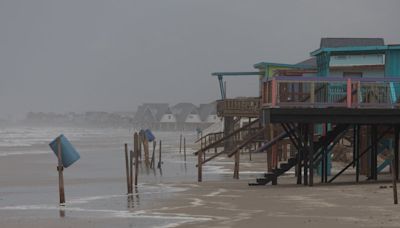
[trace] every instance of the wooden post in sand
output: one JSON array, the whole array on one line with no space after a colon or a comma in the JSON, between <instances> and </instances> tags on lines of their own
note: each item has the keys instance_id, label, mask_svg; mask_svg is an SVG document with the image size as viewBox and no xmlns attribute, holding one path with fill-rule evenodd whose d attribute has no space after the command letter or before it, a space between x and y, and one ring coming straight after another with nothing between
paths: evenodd
<instances>
[{"instance_id":1,"label":"wooden post in sand","mask_svg":"<svg viewBox=\"0 0 400 228\"><path fill-rule=\"evenodd\" d=\"M58 161L58 165L57 168L59 175L59 194L60 204L64 204L65 202L64 182L63 177L63 172L62 155L61 139L59 136L57 139L58 152L57 150Z\"/></svg>"},{"instance_id":2,"label":"wooden post in sand","mask_svg":"<svg viewBox=\"0 0 400 228\"><path fill-rule=\"evenodd\" d=\"M238 150L235 154L234 170L234 173L233 178L235 179L239 179L239 165L240 157L240 153Z\"/></svg>"},{"instance_id":3,"label":"wooden post in sand","mask_svg":"<svg viewBox=\"0 0 400 228\"><path fill-rule=\"evenodd\" d=\"M150 164L150 168L155 168L155 153L156 145L156 141L153 141L153 148L151 160Z\"/></svg>"},{"instance_id":4,"label":"wooden post in sand","mask_svg":"<svg viewBox=\"0 0 400 228\"><path fill-rule=\"evenodd\" d=\"M162 146L162 142L160 139L159 146L159 159L157 168L161 169L162 159L161 160Z\"/></svg>"},{"instance_id":5,"label":"wooden post in sand","mask_svg":"<svg viewBox=\"0 0 400 228\"><path fill-rule=\"evenodd\" d=\"M126 170L127 186L127 190L128 194L132 193L130 181L130 176L129 172L130 170L129 166L128 151L128 146L127 144L123 145L125 146L125 156Z\"/></svg>"},{"instance_id":6,"label":"wooden post in sand","mask_svg":"<svg viewBox=\"0 0 400 228\"><path fill-rule=\"evenodd\" d=\"M139 154L139 149L138 147L140 146L139 142L139 138L137 133L135 133L134 136L134 147L135 163L135 188L138 184L138 172L139 164L138 166L139 162L138 160Z\"/></svg>"},{"instance_id":7,"label":"wooden post in sand","mask_svg":"<svg viewBox=\"0 0 400 228\"><path fill-rule=\"evenodd\" d=\"M184 145L184 160L186 163L186 138L183 139Z\"/></svg>"},{"instance_id":8,"label":"wooden post in sand","mask_svg":"<svg viewBox=\"0 0 400 228\"><path fill-rule=\"evenodd\" d=\"M131 149L130 151L130 161L129 168L130 166L129 182L130 192L128 193L133 193L133 164L134 166L133 161L134 152ZM136 167L136 164L135 165Z\"/></svg>"},{"instance_id":9,"label":"wooden post in sand","mask_svg":"<svg viewBox=\"0 0 400 228\"><path fill-rule=\"evenodd\" d=\"M202 158L202 154L204 151L202 150L198 152L198 165L197 163L198 169L198 182L202 182L202 161L203 163Z\"/></svg>"},{"instance_id":10,"label":"wooden post in sand","mask_svg":"<svg viewBox=\"0 0 400 228\"><path fill-rule=\"evenodd\" d=\"M150 163L149 154L149 144L147 138L146 139L145 135L143 135L142 139L144 154L145 163L146 167L149 167Z\"/></svg>"},{"instance_id":11,"label":"wooden post in sand","mask_svg":"<svg viewBox=\"0 0 400 228\"><path fill-rule=\"evenodd\" d=\"M180 134L180 140L179 149L179 153L181 153L182 145L182 134Z\"/></svg>"}]
</instances>

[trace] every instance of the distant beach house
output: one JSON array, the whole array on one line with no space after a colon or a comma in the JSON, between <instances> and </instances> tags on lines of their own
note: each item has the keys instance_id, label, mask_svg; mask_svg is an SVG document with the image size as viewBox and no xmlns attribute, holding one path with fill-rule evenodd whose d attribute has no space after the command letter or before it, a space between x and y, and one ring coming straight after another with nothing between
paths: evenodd
<instances>
[{"instance_id":1,"label":"distant beach house","mask_svg":"<svg viewBox=\"0 0 400 228\"><path fill-rule=\"evenodd\" d=\"M203 123L215 123L220 121L220 119L217 115L216 108L216 102L212 102L214 103L206 104L200 104L199 111L200 117Z\"/></svg>"},{"instance_id":2,"label":"distant beach house","mask_svg":"<svg viewBox=\"0 0 400 228\"><path fill-rule=\"evenodd\" d=\"M134 127L139 128L150 128L154 130L163 130L167 131L180 130L194 130L198 128L203 129L220 120L217 116L216 111L216 102L209 104L202 104L198 107L191 103L179 103L171 107L165 103L160 104L158 103L146 103L139 106L134 117Z\"/></svg>"},{"instance_id":3,"label":"distant beach house","mask_svg":"<svg viewBox=\"0 0 400 228\"><path fill-rule=\"evenodd\" d=\"M169 107L165 113L164 113L159 122L159 128L157 129L164 130L177 130L177 119L175 115L171 112L170 108Z\"/></svg>"},{"instance_id":4,"label":"distant beach house","mask_svg":"<svg viewBox=\"0 0 400 228\"><path fill-rule=\"evenodd\" d=\"M144 103L138 107L135 115L133 119L133 121L134 127L139 128L145 128L158 129L159 127L159 123L161 119L167 111L169 109L169 105L166 103Z\"/></svg>"},{"instance_id":5,"label":"distant beach house","mask_svg":"<svg viewBox=\"0 0 400 228\"><path fill-rule=\"evenodd\" d=\"M194 104L190 103L179 103L174 106L171 109L174 114L177 118L177 125L178 129L183 130L194 130L197 128L201 128L202 122L200 116L198 112L198 109Z\"/></svg>"}]
</instances>

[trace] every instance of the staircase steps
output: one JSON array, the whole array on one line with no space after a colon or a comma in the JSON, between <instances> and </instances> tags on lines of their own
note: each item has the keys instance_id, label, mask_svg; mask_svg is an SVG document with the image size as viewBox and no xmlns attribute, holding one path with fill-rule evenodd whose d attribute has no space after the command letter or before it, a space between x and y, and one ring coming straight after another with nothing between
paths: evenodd
<instances>
[{"instance_id":1,"label":"staircase steps","mask_svg":"<svg viewBox=\"0 0 400 228\"><path fill-rule=\"evenodd\" d=\"M256 186L265 185L271 182L273 186L275 184L276 186L278 177L282 175L289 170L294 167L297 163L297 154L296 157L290 157L286 163L281 163L279 167L272 170L272 172L266 173L265 172L264 177L256 179L256 183L249 183L249 186ZM314 142L314 148L313 148L316 153L316 154L313 159L319 159L319 158L322 153L322 149L320 152L320 150L324 145L324 144L327 138L329 142L328 145L333 141L335 141L340 134L346 130L350 126L347 124L340 124L330 131L327 132L326 136L321 136L318 140Z\"/></svg>"}]
</instances>

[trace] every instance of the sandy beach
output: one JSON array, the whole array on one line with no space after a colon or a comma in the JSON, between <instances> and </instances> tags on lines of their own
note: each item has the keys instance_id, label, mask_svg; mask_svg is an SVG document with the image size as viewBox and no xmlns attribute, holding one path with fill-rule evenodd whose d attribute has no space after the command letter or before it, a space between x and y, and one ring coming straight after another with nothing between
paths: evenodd
<instances>
[{"instance_id":1,"label":"sandy beach","mask_svg":"<svg viewBox=\"0 0 400 228\"><path fill-rule=\"evenodd\" d=\"M295 185L295 179L292 174L281 177L277 186L248 187L247 183L252 182L265 171L265 154L253 154L253 161L249 161L248 154L242 154L240 180L232 180L233 160L221 157L204 167L204 183L197 183L195 163L196 158L191 155L194 150L188 148L188 161L184 163L182 154L179 154L179 133L157 133L158 138L163 140L163 163L162 176L159 170L140 168L140 184L133 195L126 196L125 171L123 153L123 142L131 143L130 132L126 129L98 129L94 130L70 129L30 129L33 135L29 142L22 145L2 144L0 162L0 227L153 227L289 227L295 225L299 227L400 227L399 207L393 204L391 182L352 184L353 176L347 175L338 180L339 183L329 185L317 184L313 187ZM81 159L65 171L66 198L67 202L65 206L58 206L58 187L56 167L56 158L50 151L46 143L50 140L54 133L61 130L71 136L71 140L81 154ZM186 133L189 143L196 136L191 133ZM379 179L390 180L390 176L384 176ZM25 128L14 131L26 131ZM38 134L43 134L38 140Z\"/></svg>"}]
</instances>

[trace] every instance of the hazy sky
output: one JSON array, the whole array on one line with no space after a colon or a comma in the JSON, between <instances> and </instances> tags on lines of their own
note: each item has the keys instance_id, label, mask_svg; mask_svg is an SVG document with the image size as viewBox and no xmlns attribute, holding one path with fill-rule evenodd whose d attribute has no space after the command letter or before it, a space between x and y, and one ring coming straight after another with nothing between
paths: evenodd
<instances>
[{"instance_id":1,"label":"hazy sky","mask_svg":"<svg viewBox=\"0 0 400 228\"><path fill-rule=\"evenodd\" d=\"M219 98L218 81L209 74L215 71L253 71L252 64L263 61L295 63L309 57L309 52L318 48L321 37L383 37L387 43L400 43L400 0L370 0L278 0L274 1L260 0L161 0L157 1L147 0L0 0L0 116L15 115L21 116L30 111L51 111L56 112L98 110L134 110L141 102L182 102L205 103ZM256 80L236 80L228 80L228 88L231 96L257 94Z\"/></svg>"}]
</instances>

